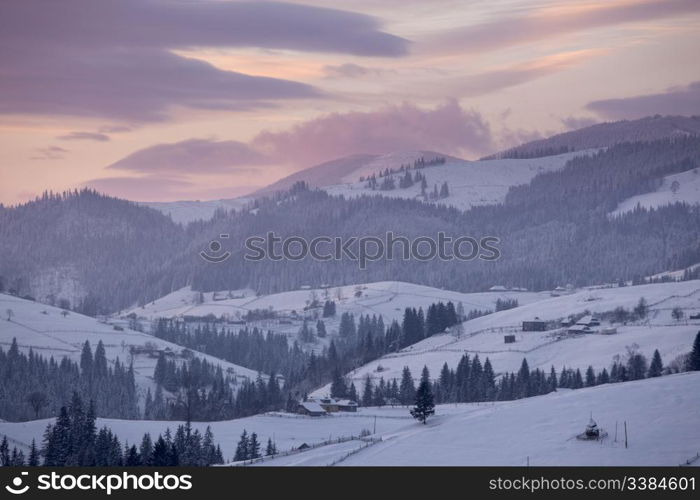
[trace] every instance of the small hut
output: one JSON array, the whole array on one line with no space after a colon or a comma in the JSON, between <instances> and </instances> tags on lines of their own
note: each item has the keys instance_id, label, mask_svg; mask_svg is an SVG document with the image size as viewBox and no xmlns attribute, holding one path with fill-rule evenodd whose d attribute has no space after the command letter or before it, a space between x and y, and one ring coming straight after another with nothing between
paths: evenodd
<instances>
[{"instance_id":1,"label":"small hut","mask_svg":"<svg viewBox=\"0 0 700 500\"><path fill-rule=\"evenodd\" d=\"M607 432L599 428L596 422L591 416L584 432L576 436L578 440L601 440L607 436Z\"/></svg>"}]
</instances>

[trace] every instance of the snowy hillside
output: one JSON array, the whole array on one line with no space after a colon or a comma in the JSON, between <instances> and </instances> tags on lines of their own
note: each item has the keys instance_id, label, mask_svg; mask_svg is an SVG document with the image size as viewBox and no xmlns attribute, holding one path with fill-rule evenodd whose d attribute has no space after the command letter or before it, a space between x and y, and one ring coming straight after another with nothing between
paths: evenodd
<instances>
[{"instance_id":1,"label":"snowy hillside","mask_svg":"<svg viewBox=\"0 0 700 500\"><path fill-rule=\"evenodd\" d=\"M324 318L329 335L337 333L340 316L343 312L353 313L357 317L361 315L381 315L387 326L394 319L401 321L405 307L425 308L432 303L440 301L445 302L451 301L456 305L461 301L466 311L473 309L494 309L497 300L516 299L521 305L549 298L549 292L517 292L513 291L474 293L462 293L402 282L390 281L310 290L301 290L258 296L251 290L209 292L202 294L203 303L199 303L199 294L186 287L142 307L137 307L122 313L122 317L134 313L140 318L151 320L158 317L201 316L212 314L233 319L243 316L249 311L271 308L285 316L294 311L299 314L299 318L287 318L291 323L272 321L260 322L259 326L296 337L304 316L311 316L319 310L303 312L313 296L322 302L327 298L336 301L337 312L334 318Z\"/></svg>"},{"instance_id":2,"label":"snowy hillside","mask_svg":"<svg viewBox=\"0 0 700 500\"><path fill-rule=\"evenodd\" d=\"M504 201L509 188L516 185L527 184L537 174L561 169L572 157L589 154L592 150L531 159L506 159L471 161L448 158L445 164L425 167L419 171L425 176L429 194L436 184L438 188L446 181L449 189L449 196L437 202L463 210L476 206L500 203ZM398 188L386 191L369 188L356 177L346 179L344 183L330 186L323 189L330 194L356 197L364 195L378 195L395 198L418 199L422 200L420 182L408 188ZM364 176L376 173L378 178L381 169L372 170L368 169L362 171ZM402 174L394 174L397 183Z\"/></svg>"},{"instance_id":3,"label":"snowy hillside","mask_svg":"<svg viewBox=\"0 0 700 500\"><path fill-rule=\"evenodd\" d=\"M525 356L531 369L540 367L548 372L552 365L558 370L564 366L584 371L590 364L597 370L610 367L614 355L625 356L628 346L638 346L639 351L650 359L654 349L658 349L665 363L669 363L677 356L689 351L695 336L700 328L700 320L678 322L672 319L671 312L674 307L682 307L686 316L700 312L700 281L691 281L617 288L586 289L570 295L549 298L478 318L464 323L464 331L460 338L451 333L432 336L397 353L388 354L357 369L348 374L358 388L368 374L376 382L382 376L385 380L400 379L403 367L407 365L416 378L425 364L435 379L445 361L453 370L464 353L479 354L483 362L488 356L496 373L517 371ZM649 317L643 324L616 325L618 333L611 335L594 334L566 335L564 328L541 332L522 332L522 322L538 317L544 320L560 320L574 314L580 314L587 310L593 313L609 312L619 306L632 310L642 296L649 303ZM516 343L504 344L505 334L515 334ZM329 390L328 385L316 391L316 395L325 396Z\"/></svg>"},{"instance_id":4,"label":"snowy hillside","mask_svg":"<svg viewBox=\"0 0 700 500\"><path fill-rule=\"evenodd\" d=\"M283 452L298 447L304 443L312 445L326 441L359 436L362 431L374 431L376 414L376 431L378 435L392 433L414 422L406 408L361 409L358 413L338 413L323 417L308 417L300 415L283 413L271 413L231 420L205 423L197 422L192 425L203 433L207 426L211 426L216 441L220 444L226 460L231 460L235 452L236 443L244 429L249 433L256 432L261 442L266 443L268 438L274 438L279 451ZM106 419L101 418L97 420L97 427L106 425L116 432L122 442L138 443L147 431L154 437L163 432L169 427L171 431L184 422ZM43 419L26 422L0 422L0 436L5 435L15 440L14 444L28 447L32 439L40 443L47 424L52 419Z\"/></svg>"},{"instance_id":5,"label":"snowy hillside","mask_svg":"<svg viewBox=\"0 0 700 500\"><path fill-rule=\"evenodd\" d=\"M36 353L46 357L52 356L58 360L65 356L79 363L82 345L87 339L93 349L101 339L104 344L108 361L113 363L117 357L123 362L128 363L133 360L136 382L144 390L155 387L152 379L159 351L169 349L177 356L183 349L176 345L137 331L131 330L123 326L103 323L93 318L72 312L64 316L61 309L0 293L0 310L3 316L0 322L0 345L6 351L11 344L13 338L17 338L20 349L26 351L31 347ZM240 379L257 377L257 372L201 353L195 355L221 366L225 373ZM12 310L11 320L7 321L7 310ZM133 346L138 352L131 355Z\"/></svg>"},{"instance_id":6,"label":"snowy hillside","mask_svg":"<svg viewBox=\"0 0 700 500\"><path fill-rule=\"evenodd\" d=\"M562 390L543 396L507 402L438 405L435 416L425 426L416 422L409 416L407 408L360 408L356 414L337 413L326 417L306 417L287 414L267 414L228 421L192 424L202 431L210 425L227 461L233 456L238 439L243 430L257 433L262 443L273 437L282 452L307 444L312 445L357 435L364 430L377 433L372 436L383 440L372 445L356 440L313 448L307 451L257 464L282 466L339 464L352 466L431 465L526 465L529 459L530 465L678 465L695 456L700 450L700 429L697 425L700 415L700 373L693 372L618 384L608 384L574 391ZM155 435L177 426L179 422L137 421L98 419L98 428L105 424L114 430L122 442L138 443L145 432ZM33 438L39 443L49 419L18 423L0 423L0 435L7 435L12 445L27 448ZM610 434L602 443L577 441L574 436L582 431L591 413L600 427ZM623 424L627 421L629 446L624 446Z\"/></svg>"},{"instance_id":7,"label":"snowy hillside","mask_svg":"<svg viewBox=\"0 0 700 500\"><path fill-rule=\"evenodd\" d=\"M700 203L700 172L696 169L691 170L664 177L661 185L656 191L635 196L621 202L613 213L613 215L619 215L633 210L638 206L649 209L675 203L681 203L696 204Z\"/></svg>"},{"instance_id":8,"label":"snowy hillside","mask_svg":"<svg viewBox=\"0 0 700 500\"><path fill-rule=\"evenodd\" d=\"M162 202L139 202L139 204L158 210L166 215L170 215L174 222L185 224L197 220L207 220L211 219L217 209L231 210L239 210L245 207L252 199L247 197L239 197L239 198L202 201L184 201Z\"/></svg>"},{"instance_id":9,"label":"snowy hillside","mask_svg":"<svg viewBox=\"0 0 700 500\"><path fill-rule=\"evenodd\" d=\"M447 465L564 466L662 465L676 466L695 456L700 450L700 390L700 373L694 372L619 384L611 384L572 391L563 390L543 396L502 403L453 405L454 410L442 414L448 406L438 406L436 417L425 426L415 424L393 434L383 436L385 440L348 458L342 465L355 466L395 465L400 466L433 465ZM575 440L574 435L582 432L591 414L600 427L610 434L602 443ZM625 449L623 424L627 421L629 447ZM615 442L616 423L618 430Z\"/></svg>"},{"instance_id":10,"label":"snowy hillside","mask_svg":"<svg viewBox=\"0 0 700 500\"><path fill-rule=\"evenodd\" d=\"M458 159L431 151L401 151L382 155L370 154L357 154L334 159L294 173L272 184L253 193L255 196L271 194L280 191L289 189L295 182L304 181L312 187L323 187L348 182L356 182L360 176L365 176L386 169L399 169L402 164L412 164L416 160L422 158L427 161L438 158Z\"/></svg>"}]
</instances>

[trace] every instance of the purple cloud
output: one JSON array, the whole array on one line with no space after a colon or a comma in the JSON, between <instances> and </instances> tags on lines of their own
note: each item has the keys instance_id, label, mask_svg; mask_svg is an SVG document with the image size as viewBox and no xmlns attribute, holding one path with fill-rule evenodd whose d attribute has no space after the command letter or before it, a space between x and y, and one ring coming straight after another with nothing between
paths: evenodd
<instances>
[{"instance_id":1,"label":"purple cloud","mask_svg":"<svg viewBox=\"0 0 700 500\"><path fill-rule=\"evenodd\" d=\"M271 2L252 2L124 0L97 3L92 0L21 0L0 3L0 28L4 47L0 54L0 112L102 117L131 123L166 119L172 106L237 110L268 106L276 99L320 98L321 93L312 86L281 79L257 77L220 69L201 61L178 56L171 50L204 47L255 47L323 52L337 52L368 56L400 56L407 52L407 41L381 31L377 20L369 16L331 9Z\"/></svg>"},{"instance_id":2,"label":"purple cloud","mask_svg":"<svg viewBox=\"0 0 700 500\"><path fill-rule=\"evenodd\" d=\"M668 89L664 92L653 94L595 101L587 104L586 108L608 119L633 119L656 114L669 115L700 115L700 80L686 86L674 87Z\"/></svg>"},{"instance_id":3,"label":"purple cloud","mask_svg":"<svg viewBox=\"0 0 700 500\"><path fill-rule=\"evenodd\" d=\"M107 134L100 133L84 132L76 131L62 136L58 136L57 139L66 141L81 140L88 140L100 142L106 142L110 140L110 138Z\"/></svg>"},{"instance_id":4,"label":"purple cloud","mask_svg":"<svg viewBox=\"0 0 700 500\"><path fill-rule=\"evenodd\" d=\"M248 171L252 173L256 171L249 166L269 163L268 159L245 144L237 141L216 141L204 139L191 139L175 143L160 144L141 149L110 165L106 168L153 174L178 172L183 173L212 173L233 171L242 172Z\"/></svg>"},{"instance_id":5,"label":"purple cloud","mask_svg":"<svg viewBox=\"0 0 700 500\"><path fill-rule=\"evenodd\" d=\"M490 127L480 114L472 110L464 110L457 101L452 100L434 109L422 109L406 102L400 106L392 106L370 112L334 113L299 124L287 131L279 132L261 132L251 143L254 148L280 160L291 160L300 165L309 165L351 154L364 153L380 154L398 150L430 149L447 154L481 154L491 150L493 145Z\"/></svg>"},{"instance_id":6,"label":"purple cloud","mask_svg":"<svg viewBox=\"0 0 700 500\"><path fill-rule=\"evenodd\" d=\"M595 28L683 15L688 13L700 11L700 3L695 0L637 0L617 4L607 2L587 8L575 9L570 12L544 13L538 12L496 20L476 25L461 27L436 36L426 41L427 45L438 51L480 52L504 48Z\"/></svg>"}]
</instances>

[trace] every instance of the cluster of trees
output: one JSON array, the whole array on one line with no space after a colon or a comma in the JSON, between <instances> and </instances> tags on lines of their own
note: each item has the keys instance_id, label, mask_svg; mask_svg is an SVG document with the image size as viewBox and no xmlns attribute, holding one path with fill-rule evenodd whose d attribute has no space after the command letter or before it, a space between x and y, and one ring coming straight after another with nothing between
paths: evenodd
<instances>
[{"instance_id":1,"label":"cluster of trees","mask_svg":"<svg viewBox=\"0 0 700 500\"><path fill-rule=\"evenodd\" d=\"M377 175L379 178L388 177L398 173L404 172L408 173L410 169L419 170L429 166L441 165L446 163L446 157L437 157L427 160L423 157L421 157L413 161L413 164L401 164L398 169L393 168L386 168L367 177L361 176L359 179L360 182L369 181L373 179L376 181Z\"/></svg>"},{"instance_id":2,"label":"cluster of trees","mask_svg":"<svg viewBox=\"0 0 700 500\"><path fill-rule=\"evenodd\" d=\"M194 358L187 363L179 364L171 360L166 360L162 354L158 361L154 376L157 387L154 396L147 390L144 413L146 419L167 420L188 420L207 421L239 418L281 408L285 402L277 375L273 371L266 382L259 374L256 380L245 379L239 384L236 379L224 374L220 366ZM167 389L174 397L165 398L163 388Z\"/></svg>"},{"instance_id":3,"label":"cluster of trees","mask_svg":"<svg viewBox=\"0 0 700 500\"><path fill-rule=\"evenodd\" d=\"M235 454L234 461L240 461L251 460L259 458L263 455L261 452L261 444L259 443L257 434L253 432L249 436L246 429L244 429L237 445ZM267 443L264 456L273 456L278 453L276 445L269 437Z\"/></svg>"},{"instance_id":4,"label":"cluster of trees","mask_svg":"<svg viewBox=\"0 0 700 500\"><path fill-rule=\"evenodd\" d=\"M48 417L56 414L57 410L69 400L73 391L77 391L84 399L94 401L98 416L131 419L139 418L138 399L132 366L124 365L117 359L111 367L107 364L103 342L99 342L93 354L90 344L86 340L82 349L80 364L76 363L64 356L59 362L52 357L47 359L31 350L26 354L19 351L17 340L13 339L11 346L7 352L0 348L0 418L11 421L20 421Z\"/></svg>"},{"instance_id":5,"label":"cluster of trees","mask_svg":"<svg viewBox=\"0 0 700 500\"><path fill-rule=\"evenodd\" d=\"M515 308L519 306L518 300L514 298L512 299L508 298L504 299L498 298L496 302L495 308L496 312L502 311Z\"/></svg>"},{"instance_id":6,"label":"cluster of trees","mask_svg":"<svg viewBox=\"0 0 700 500\"><path fill-rule=\"evenodd\" d=\"M208 426L203 436L198 430L192 430L190 423L179 426L173 436L169 428L154 441L148 433L144 434L139 446L126 443L122 445L116 435L106 426L98 430L96 424L95 406L92 401L86 406L77 391L72 397L69 406L62 406L55 421L47 425L41 449L32 441L29 454L26 460L23 452L15 447L10 454L6 436L0 445L0 465L23 466L172 466L206 466L224 463L223 455L219 446L215 443L213 434Z\"/></svg>"},{"instance_id":7,"label":"cluster of trees","mask_svg":"<svg viewBox=\"0 0 700 500\"><path fill-rule=\"evenodd\" d=\"M597 373L591 365L582 373L580 369L562 368L559 375L552 365L549 374L540 369L531 370L525 357L518 372L507 372L496 377L488 357L482 365L477 353L471 360L468 354L463 355L455 369L450 369L445 362L438 378L431 382L427 366L423 370L417 390L409 367L404 367L400 383L395 379L387 382L382 378L375 384L369 374L365 380L362 396L358 401L364 406L382 406L388 404L415 405L419 409L414 416L423 422L429 415L434 403L478 402L489 401L506 401L546 394L560 388L576 389L604 384L658 377L679 370L700 370L700 332L698 332L691 351L682 367L665 366L658 350L654 351L651 362L633 347L628 348L625 358L616 357L610 369L605 368ZM343 388L349 392L354 391L354 384L347 390L347 385L339 375L332 385L331 392ZM345 397L347 394L337 394L336 397Z\"/></svg>"},{"instance_id":8,"label":"cluster of trees","mask_svg":"<svg viewBox=\"0 0 700 500\"><path fill-rule=\"evenodd\" d=\"M336 315L336 305L334 301L332 300L326 300L324 303L322 315L324 318L333 317Z\"/></svg>"}]
</instances>

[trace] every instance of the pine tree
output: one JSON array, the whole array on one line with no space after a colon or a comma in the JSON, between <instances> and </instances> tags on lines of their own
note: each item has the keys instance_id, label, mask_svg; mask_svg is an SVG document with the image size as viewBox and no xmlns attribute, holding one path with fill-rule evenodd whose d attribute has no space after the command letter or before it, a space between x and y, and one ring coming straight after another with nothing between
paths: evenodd
<instances>
[{"instance_id":1,"label":"pine tree","mask_svg":"<svg viewBox=\"0 0 700 500\"><path fill-rule=\"evenodd\" d=\"M4 436L0 445L0 466L10 466L10 454L8 441L7 436Z\"/></svg>"},{"instance_id":2,"label":"pine tree","mask_svg":"<svg viewBox=\"0 0 700 500\"><path fill-rule=\"evenodd\" d=\"M653 354L652 360L647 373L647 377L658 377L662 375L663 365L661 357L657 348Z\"/></svg>"},{"instance_id":3,"label":"pine tree","mask_svg":"<svg viewBox=\"0 0 700 500\"><path fill-rule=\"evenodd\" d=\"M688 361L688 371L700 371L700 330L695 338L692 350L689 356Z\"/></svg>"},{"instance_id":4,"label":"pine tree","mask_svg":"<svg viewBox=\"0 0 700 500\"><path fill-rule=\"evenodd\" d=\"M410 411L410 414L421 423L426 424L428 417L435 413L434 407L435 408L433 395L431 389L429 372L427 366L424 366L419 386L416 392L415 405Z\"/></svg>"},{"instance_id":5,"label":"pine tree","mask_svg":"<svg viewBox=\"0 0 700 500\"><path fill-rule=\"evenodd\" d=\"M244 461L249 459L249 440L248 435L246 430L244 429L237 446L234 458L234 461Z\"/></svg>"},{"instance_id":6,"label":"pine tree","mask_svg":"<svg viewBox=\"0 0 700 500\"><path fill-rule=\"evenodd\" d=\"M255 459L260 457L260 444L257 437L257 433L253 432L250 437L248 447L248 459Z\"/></svg>"},{"instance_id":7,"label":"pine tree","mask_svg":"<svg viewBox=\"0 0 700 500\"><path fill-rule=\"evenodd\" d=\"M271 438L268 438L265 455L268 456L275 456L277 453L276 445L273 443Z\"/></svg>"},{"instance_id":8,"label":"pine tree","mask_svg":"<svg viewBox=\"0 0 700 500\"><path fill-rule=\"evenodd\" d=\"M595 373L592 366L590 365L589 365L586 371L585 379L585 383L586 387L590 387L596 385L596 378Z\"/></svg>"},{"instance_id":9,"label":"pine tree","mask_svg":"<svg viewBox=\"0 0 700 500\"><path fill-rule=\"evenodd\" d=\"M40 460L39 451L37 447L34 439L32 439L28 461L28 466L39 466Z\"/></svg>"},{"instance_id":10,"label":"pine tree","mask_svg":"<svg viewBox=\"0 0 700 500\"><path fill-rule=\"evenodd\" d=\"M373 386L372 381L368 373L365 379L365 381L362 398L362 406L368 407L372 405L374 401L373 392Z\"/></svg>"}]
</instances>

